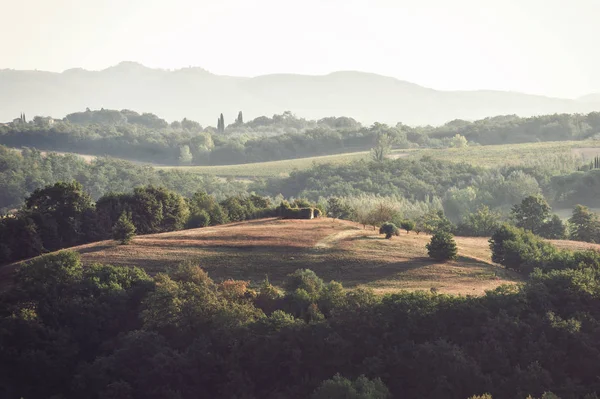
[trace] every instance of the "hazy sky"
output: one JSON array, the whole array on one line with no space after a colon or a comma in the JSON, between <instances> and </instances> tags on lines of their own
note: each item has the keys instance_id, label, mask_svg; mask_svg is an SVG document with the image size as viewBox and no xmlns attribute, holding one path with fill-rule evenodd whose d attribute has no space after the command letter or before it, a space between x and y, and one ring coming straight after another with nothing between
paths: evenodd
<instances>
[{"instance_id":1,"label":"hazy sky","mask_svg":"<svg viewBox=\"0 0 600 399\"><path fill-rule=\"evenodd\" d=\"M323 74L338 70L357 70L384 74L438 89L490 89L511 90L555 96L573 97L600 90L600 53L597 41L600 36L600 0L375 0L363 1L341 0L213 0L0 0L0 68L33 69L60 71L74 67L102 69L124 60L136 61L151 67L170 68L200 66L214 73L247 76L275 73Z\"/></svg>"}]
</instances>

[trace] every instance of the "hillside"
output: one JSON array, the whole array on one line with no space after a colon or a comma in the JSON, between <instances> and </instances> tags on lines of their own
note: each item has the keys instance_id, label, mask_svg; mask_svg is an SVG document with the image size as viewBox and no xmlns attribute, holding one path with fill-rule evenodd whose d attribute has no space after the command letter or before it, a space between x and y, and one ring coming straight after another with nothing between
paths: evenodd
<instances>
[{"instance_id":1,"label":"hillside","mask_svg":"<svg viewBox=\"0 0 600 399\"><path fill-rule=\"evenodd\" d=\"M229 124L240 109L247 118L278 113L288 109L305 118L317 119L334 115L352 117L364 123L380 122L395 124L400 121L406 124L439 124L455 119L475 119L495 115L514 114L525 116L563 112L588 112L600 108L600 102L594 97L587 97L582 100L559 99L511 92L489 91L439 91L389 77L359 72L336 72L321 76L290 75L286 74L260 76L252 78L215 75L200 68L189 68L171 71L148 68L136 63L125 62L100 71L72 69L59 73L35 71L0 70L0 121L10 121L24 111L28 115L49 115L59 118L77 109L98 108L151 110L171 120L179 120L185 117L200 121L204 125L215 125L217 116L222 112Z\"/></svg>"},{"instance_id":2,"label":"hillside","mask_svg":"<svg viewBox=\"0 0 600 399\"><path fill-rule=\"evenodd\" d=\"M81 254L83 264L102 263L129 266L140 266L153 275L186 260L196 261L216 282L230 278L259 282L267 276L272 283L279 285L288 274L300 268L312 269L325 280L337 280L346 287L367 286L379 293L401 290L428 290L434 288L443 293L464 294L481 294L502 284L520 282L520 276L492 264L486 238L457 237L460 260L446 264L433 261L427 257L425 246L429 239L428 235L404 234L387 241L374 230L364 230L355 223L331 219L294 220L263 219L219 226L136 237L130 245L123 246L109 240L72 248Z\"/></svg>"}]
</instances>

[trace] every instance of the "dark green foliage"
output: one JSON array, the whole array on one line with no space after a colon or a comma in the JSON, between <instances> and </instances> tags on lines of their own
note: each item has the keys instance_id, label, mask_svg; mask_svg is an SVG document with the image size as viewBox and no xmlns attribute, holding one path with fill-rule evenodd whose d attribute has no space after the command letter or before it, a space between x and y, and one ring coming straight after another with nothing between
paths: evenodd
<instances>
[{"instance_id":1,"label":"dark green foliage","mask_svg":"<svg viewBox=\"0 0 600 399\"><path fill-rule=\"evenodd\" d=\"M242 205L240 199L234 197L230 197L220 203L220 205L227 216L227 219L232 222L245 220L252 211L248 209Z\"/></svg>"},{"instance_id":2,"label":"dark green foliage","mask_svg":"<svg viewBox=\"0 0 600 399\"><path fill-rule=\"evenodd\" d=\"M363 375L359 376L354 382L345 378L337 374L332 379L324 381L311 397L313 399L387 399L391 397L389 391L385 385L380 379L370 380Z\"/></svg>"},{"instance_id":3,"label":"dark green foliage","mask_svg":"<svg viewBox=\"0 0 600 399\"><path fill-rule=\"evenodd\" d=\"M201 190L200 192L194 193L192 197L187 200L190 211L190 220L195 220L197 215L203 212L207 213L209 217L209 221L210 225L217 225L227 223L229 220L227 215L223 209L218 203L214 197ZM200 220L204 217L203 216L199 216ZM195 226L199 228L203 226Z\"/></svg>"},{"instance_id":4,"label":"dark green foliage","mask_svg":"<svg viewBox=\"0 0 600 399\"><path fill-rule=\"evenodd\" d=\"M503 225L493 234L490 240L490 245L493 261L513 270L528 274L537 268L544 270L590 268L600 268L600 253L593 251L577 251L559 250L548 242L534 235L530 232L513 226Z\"/></svg>"},{"instance_id":5,"label":"dark green foliage","mask_svg":"<svg viewBox=\"0 0 600 399\"><path fill-rule=\"evenodd\" d=\"M82 185L77 182L67 183L60 182L42 189L35 190L26 200L25 205L22 211L24 217L29 218L36 224L38 233L46 250L51 251L61 248L73 246L85 241L84 220L84 213L93 207L90 196L84 192Z\"/></svg>"},{"instance_id":6,"label":"dark green foliage","mask_svg":"<svg viewBox=\"0 0 600 399\"><path fill-rule=\"evenodd\" d=\"M147 186L145 187L139 187L134 190L130 206L132 219L138 232L142 234L156 233L160 232L178 230L183 228L189 215L189 209L183 197L162 187Z\"/></svg>"},{"instance_id":7,"label":"dark green foliage","mask_svg":"<svg viewBox=\"0 0 600 399\"><path fill-rule=\"evenodd\" d=\"M415 222L414 222L411 220L402 220L400 224L400 228L404 230L406 230L407 234L415 229Z\"/></svg>"},{"instance_id":8,"label":"dark green foliage","mask_svg":"<svg viewBox=\"0 0 600 399\"><path fill-rule=\"evenodd\" d=\"M561 218L557 215L553 215L550 219L543 224L540 234L542 237L550 239L562 239L566 238L566 227Z\"/></svg>"},{"instance_id":9,"label":"dark green foliage","mask_svg":"<svg viewBox=\"0 0 600 399\"><path fill-rule=\"evenodd\" d=\"M499 264L505 265L505 261L507 257L507 255L504 247L504 243L510 241L515 240L521 233L518 228L508 224L503 224L493 233L489 241L490 245L490 249L492 254L492 261Z\"/></svg>"},{"instance_id":10,"label":"dark green foliage","mask_svg":"<svg viewBox=\"0 0 600 399\"><path fill-rule=\"evenodd\" d=\"M230 197L223 201L224 208L218 204L214 197L202 192L196 193L192 198L185 200L181 196L161 187L148 186L135 188L133 194L110 193L100 198L94 207L89 197L81 191L81 186L77 183L58 183L35 192L27 201L26 207L14 216L0 217L0 264L36 256L46 251L59 249L81 243L112 238L124 243L128 242L132 236L133 231L143 234L155 233L178 230L185 226L189 228L226 223L230 220L226 210L236 221L265 217L275 216L275 211L271 208L269 199L254 195L243 197Z\"/></svg>"},{"instance_id":11,"label":"dark green foliage","mask_svg":"<svg viewBox=\"0 0 600 399\"><path fill-rule=\"evenodd\" d=\"M283 294L266 280L255 296L244 282L226 281L218 285L199 267L187 262L168 274L159 273L151 279L137 268L94 265L83 268L76 254L63 252L36 259L20 268L11 288L0 295L0 357L3 361L0 376L0 395L9 398L157 398L350 398L500 398L551 397L550 390L564 399L593 398L600 388L596 373L600 365L600 345L596 336L600 313L600 263L580 256L584 268L533 273L523 286L503 286L482 296L456 297L425 292L400 292L379 297L364 289L344 290L340 283L325 283L311 270L299 270L288 277Z\"/></svg>"},{"instance_id":12,"label":"dark green foliage","mask_svg":"<svg viewBox=\"0 0 600 399\"><path fill-rule=\"evenodd\" d=\"M210 225L211 220L210 216L207 211L202 209L197 212L192 214L189 218L186 224L186 228L195 228L206 227Z\"/></svg>"},{"instance_id":13,"label":"dark green foliage","mask_svg":"<svg viewBox=\"0 0 600 399\"><path fill-rule=\"evenodd\" d=\"M380 227L379 232L379 234L385 234L385 238L387 239L391 239L393 235L394 236L399 236L399 230L395 224L391 223L385 223Z\"/></svg>"},{"instance_id":14,"label":"dark green foliage","mask_svg":"<svg viewBox=\"0 0 600 399\"><path fill-rule=\"evenodd\" d=\"M579 241L583 241L595 243L600 243L600 222L597 215L588 208L581 205L576 205L572 212L572 216L569 220L570 239Z\"/></svg>"},{"instance_id":15,"label":"dark green foliage","mask_svg":"<svg viewBox=\"0 0 600 399\"><path fill-rule=\"evenodd\" d=\"M452 234L446 231L439 231L434 233L430 241L426 246L429 256L433 259L440 261L457 260L458 252L456 243Z\"/></svg>"},{"instance_id":16,"label":"dark green foliage","mask_svg":"<svg viewBox=\"0 0 600 399\"><path fill-rule=\"evenodd\" d=\"M490 240L490 247L492 251L492 260L497 263L501 264L510 269L527 274L531 272L537 267L548 267L550 260L558 256L558 251L549 243L536 236L532 233L519 228L507 225L502 225L492 236Z\"/></svg>"},{"instance_id":17,"label":"dark green foliage","mask_svg":"<svg viewBox=\"0 0 600 399\"><path fill-rule=\"evenodd\" d=\"M15 260L29 258L39 255L43 252L43 244L39 234L37 225L29 217L12 217L8 216L0 219L0 264L8 263Z\"/></svg>"},{"instance_id":18,"label":"dark green foliage","mask_svg":"<svg viewBox=\"0 0 600 399\"><path fill-rule=\"evenodd\" d=\"M112 232L112 238L117 241L118 241L123 245L128 244L135 235L136 228L135 227L131 220L131 216L124 212L123 212L113 227Z\"/></svg>"}]
</instances>

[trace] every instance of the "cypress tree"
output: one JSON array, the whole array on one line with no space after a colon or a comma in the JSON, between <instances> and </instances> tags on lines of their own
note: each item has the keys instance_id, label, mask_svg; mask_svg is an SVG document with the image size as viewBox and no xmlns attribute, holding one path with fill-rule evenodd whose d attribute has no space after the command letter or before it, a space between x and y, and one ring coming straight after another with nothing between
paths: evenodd
<instances>
[{"instance_id":1,"label":"cypress tree","mask_svg":"<svg viewBox=\"0 0 600 399\"><path fill-rule=\"evenodd\" d=\"M245 123L243 121L243 116L242 111L239 111L238 116L236 120L236 124L241 124Z\"/></svg>"}]
</instances>

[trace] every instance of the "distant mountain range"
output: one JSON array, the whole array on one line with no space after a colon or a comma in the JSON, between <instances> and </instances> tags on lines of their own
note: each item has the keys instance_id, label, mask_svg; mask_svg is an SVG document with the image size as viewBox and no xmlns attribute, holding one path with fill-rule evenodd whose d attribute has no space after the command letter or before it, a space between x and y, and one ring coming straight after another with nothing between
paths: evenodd
<instances>
[{"instance_id":1,"label":"distant mountain range","mask_svg":"<svg viewBox=\"0 0 600 399\"><path fill-rule=\"evenodd\" d=\"M141 112L151 112L169 120L179 120L186 117L214 127L220 113L224 113L226 124L232 123L239 110L243 111L246 120L263 115L270 116L288 110L303 118L316 119L328 116L350 116L364 123L378 122L393 124L400 122L411 125L441 124L454 119L470 120L505 114L527 116L543 114L600 111L600 94L592 94L575 100L545 97L520 93L484 90L474 91L439 91L389 77L368 73L344 71L321 76L283 74L267 75L251 78L215 75L200 68L188 68L172 71L149 68L133 62L125 62L100 71L72 69L59 73L36 71L0 70L0 121L10 121L24 112L29 118L38 115L60 118L69 113L89 109L129 109Z\"/></svg>"}]
</instances>

